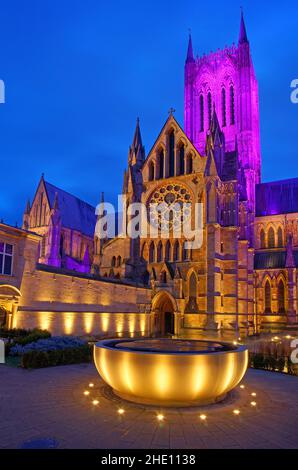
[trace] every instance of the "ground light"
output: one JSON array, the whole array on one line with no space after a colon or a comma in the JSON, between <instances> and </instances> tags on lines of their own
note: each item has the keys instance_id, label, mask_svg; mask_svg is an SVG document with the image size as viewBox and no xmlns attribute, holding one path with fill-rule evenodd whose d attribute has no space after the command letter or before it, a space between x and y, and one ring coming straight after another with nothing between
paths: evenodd
<instances>
[{"instance_id":1,"label":"ground light","mask_svg":"<svg viewBox=\"0 0 298 470\"><path fill-rule=\"evenodd\" d=\"M208 418L207 417L205 414L201 414L200 417L201 420L204 421Z\"/></svg>"},{"instance_id":2,"label":"ground light","mask_svg":"<svg viewBox=\"0 0 298 470\"><path fill-rule=\"evenodd\" d=\"M251 406L255 407L257 404L255 401L252 401L251 404Z\"/></svg>"},{"instance_id":3,"label":"ground light","mask_svg":"<svg viewBox=\"0 0 298 470\"><path fill-rule=\"evenodd\" d=\"M158 414L157 417L158 422L159 421L163 421L164 419L164 415L162 414Z\"/></svg>"},{"instance_id":4,"label":"ground light","mask_svg":"<svg viewBox=\"0 0 298 470\"><path fill-rule=\"evenodd\" d=\"M89 395L91 393L87 390L85 390L84 393L85 396Z\"/></svg>"},{"instance_id":5,"label":"ground light","mask_svg":"<svg viewBox=\"0 0 298 470\"><path fill-rule=\"evenodd\" d=\"M238 409L234 409L233 412L235 415L239 415L240 414L240 410Z\"/></svg>"},{"instance_id":6,"label":"ground light","mask_svg":"<svg viewBox=\"0 0 298 470\"><path fill-rule=\"evenodd\" d=\"M92 401L93 405L98 405L99 403L99 401L95 399L95 400Z\"/></svg>"},{"instance_id":7,"label":"ground light","mask_svg":"<svg viewBox=\"0 0 298 470\"><path fill-rule=\"evenodd\" d=\"M125 411L123 408L119 408L118 410L118 414L121 415L123 415Z\"/></svg>"}]
</instances>

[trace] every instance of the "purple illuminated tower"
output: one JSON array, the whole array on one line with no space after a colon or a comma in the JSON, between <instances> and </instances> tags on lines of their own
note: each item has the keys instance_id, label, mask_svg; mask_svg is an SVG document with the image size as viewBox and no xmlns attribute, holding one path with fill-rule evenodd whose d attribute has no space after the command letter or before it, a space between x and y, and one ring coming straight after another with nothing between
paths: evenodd
<instances>
[{"instance_id":1,"label":"purple illuminated tower","mask_svg":"<svg viewBox=\"0 0 298 470\"><path fill-rule=\"evenodd\" d=\"M258 86L250 53L250 47L242 12L241 19L238 46L234 46L195 58L193 53L192 40L190 35L185 66L185 99L184 103L185 123L185 131L200 153L205 154L206 138L212 120L213 108L215 108L221 128L225 137L225 152L238 152L238 162L243 169L246 181L247 198L252 204L252 209L254 213L255 185L260 182L261 171L259 112Z\"/></svg>"}]
</instances>

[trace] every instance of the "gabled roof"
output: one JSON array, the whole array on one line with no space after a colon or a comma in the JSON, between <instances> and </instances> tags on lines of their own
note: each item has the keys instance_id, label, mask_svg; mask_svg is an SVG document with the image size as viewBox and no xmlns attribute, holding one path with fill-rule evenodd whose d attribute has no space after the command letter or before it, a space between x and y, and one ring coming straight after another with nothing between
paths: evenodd
<instances>
[{"instance_id":1,"label":"gabled roof","mask_svg":"<svg viewBox=\"0 0 298 470\"><path fill-rule=\"evenodd\" d=\"M79 231L88 236L93 237L96 222L95 207L94 207L71 194L57 187L44 180L44 184L51 210L54 206L55 196L56 192L58 196L58 205L61 217L62 226L71 229Z\"/></svg>"},{"instance_id":2,"label":"gabled roof","mask_svg":"<svg viewBox=\"0 0 298 470\"><path fill-rule=\"evenodd\" d=\"M161 136L165 130L170 124L170 123L174 123L183 134L183 136L189 145L191 146L194 153L200 155L202 158L202 156L191 141L187 136L182 128L178 122L173 115L174 114L170 114L160 132L149 152L144 163L145 164L148 160L148 159L151 155L151 154L158 142Z\"/></svg>"},{"instance_id":3,"label":"gabled roof","mask_svg":"<svg viewBox=\"0 0 298 470\"><path fill-rule=\"evenodd\" d=\"M298 178L294 178L292 179L282 180L273 182L263 183L256 185L256 216L261 216L281 214L294 213L298 212Z\"/></svg>"}]
</instances>

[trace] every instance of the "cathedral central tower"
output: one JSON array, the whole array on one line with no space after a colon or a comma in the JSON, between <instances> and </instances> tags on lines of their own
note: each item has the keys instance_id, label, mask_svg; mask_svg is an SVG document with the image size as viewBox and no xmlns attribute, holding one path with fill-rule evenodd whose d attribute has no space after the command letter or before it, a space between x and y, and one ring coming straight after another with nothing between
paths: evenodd
<instances>
[{"instance_id":1,"label":"cathedral central tower","mask_svg":"<svg viewBox=\"0 0 298 470\"><path fill-rule=\"evenodd\" d=\"M190 35L185 66L185 94L184 103L185 131L187 135L201 154L205 154L206 136L210 129L213 110L215 108L221 128L225 138L225 152L237 152L239 165L244 170L248 200L255 201L255 184L260 183L261 173L260 138L259 113L258 84L256 79L250 51L250 46L247 35L243 15L241 14L240 30L238 44L200 57L194 58L192 40Z\"/></svg>"}]
</instances>

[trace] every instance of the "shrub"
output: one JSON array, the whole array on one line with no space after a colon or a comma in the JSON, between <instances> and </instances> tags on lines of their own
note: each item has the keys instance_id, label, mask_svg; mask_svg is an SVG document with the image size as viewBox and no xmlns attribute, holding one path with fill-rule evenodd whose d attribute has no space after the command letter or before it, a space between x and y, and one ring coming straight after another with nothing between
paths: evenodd
<instances>
[{"instance_id":1,"label":"shrub","mask_svg":"<svg viewBox=\"0 0 298 470\"><path fill-rule=\"evenodd\" d=\"M260 368L264 368L264 358L263 354L257 353L252 356L252 364L253 368L260 369Z\"/></svg>"},{"instance_id":2,"label":"shrub","mask_svg":"<svg viewBox=\"0 0 298 470\"><path fill-rule=\"evenodd\" d=\"M264 363L263 367L267 370L275 370L276 366L276 361L275 357L271 356L268 356L264 357Z\"/></svg>"},{"instance_id":3,"label":"shrub","mask_svg":"<svg viewBox=\"0 0 298 470\"><path fill-rule=\"evenodd\" d=\"M90 362L92 357L92 348L87 344L85 344L77 347L53 350L46 351L36 350L32 350L27 352L23 354L21 364L22 368L38 368L52 366L82 363Z\"/></svg>"},{"instance_id":4,"label":"shrub","mask_svg":"<svg viewBox=\"0 0 298 470\"><path fill-rule=\"evenodd\" d=\"M286 361L284 357L278 357L280 358L276 360L276 368L280 371L278 372L283 372L284 370Z\"/></svg>"},{"instance_id":5,"label":"shrub","mask_svg":"<svg viewBox=\"0 0 298 470\"><path fill-rule=\"evenodd\" d=\"M75 337L68 337L58 336L56 337L52 337L38 340L25 345L17 344L12 347L10 351L10 355L18 355L20 356L30 351L42 351L46 352L54 350L61 350L69 348L74 348L82 346L86 344L84 341L79 338Z\"/></svg>"},{"instance_id":6,"label":"shrub","mask_svg":"<svg viewBox=\"0 0 298 470\"><path fill-rule=\"evenodd\" d=\"M4 327L5 328L0 328L0 337L5 338L12 339L21 337L25 337L26 335L30 334L32 330L20 329L15 329L17 328L12 329L8 329Z\"/></svg>"},{"instance_id":7,"label":"shrub","mask_svg":"<svg viewBox=\"0 0 298 470\"><path fill-rule=\"evenodd\" d=\"M42 339L50 338L51 337L51 333L46 330L34 329L27 335L23 337L16 338L13 342L14 344L18 344L23 345L29 344L39 340Z\"/></svg>"}]
</instances>

